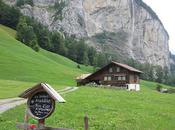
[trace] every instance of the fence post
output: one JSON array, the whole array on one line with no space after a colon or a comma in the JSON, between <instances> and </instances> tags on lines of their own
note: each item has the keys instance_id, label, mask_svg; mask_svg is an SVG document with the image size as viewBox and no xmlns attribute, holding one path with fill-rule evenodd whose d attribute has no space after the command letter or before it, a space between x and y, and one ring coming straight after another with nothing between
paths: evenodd
<instances>
[{"instance_id":1,"label":"fence post","mask_svg":"<svg viewBox=\"0 0 175 130\"><path fill-rule=\"evenodd\" d=\"M28 126L29 116L28 109L26 109L24 119L24 130L28 130Z\"/></svg>"},{"instance_id":2,"label":"fence post","mask_svg":"<svg viewBox=\"0 0 175 130\"><path fill-rule=\"evenodd\" d=\"M84 124L85 130L88 130L88 118L87 113L84 118Z\"/></svg>"},{"instance_id":3,"label":"fence post","mask_svg":"<svg viewBox=\"0 0 175 130\"><path fill-rule=\"evenodd\" d=\"M44 130L45 128L45 119L39 119L38 122L38 129L40 130Z\"/></svg>"}]
</instances>

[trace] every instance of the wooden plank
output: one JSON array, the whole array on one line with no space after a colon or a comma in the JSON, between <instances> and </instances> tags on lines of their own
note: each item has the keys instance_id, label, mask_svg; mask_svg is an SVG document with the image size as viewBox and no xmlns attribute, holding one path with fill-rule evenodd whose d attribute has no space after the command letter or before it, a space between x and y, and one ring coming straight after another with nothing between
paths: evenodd
<instances>
[{"instance_id":1,"label":"wooden plank","mask_svg":"<svg viewBox=\"0 0 175 130\"><path fill-rule=\"evenodd\" d=\"M41 83L41 84L45 90L45 92L46 90L51 97L52 95L52 97L54 100L59 102L60 103L65 103L66 101L62 98L60 94L57 93L50 85L45 83Z\"/></svg>"}]
</instances>

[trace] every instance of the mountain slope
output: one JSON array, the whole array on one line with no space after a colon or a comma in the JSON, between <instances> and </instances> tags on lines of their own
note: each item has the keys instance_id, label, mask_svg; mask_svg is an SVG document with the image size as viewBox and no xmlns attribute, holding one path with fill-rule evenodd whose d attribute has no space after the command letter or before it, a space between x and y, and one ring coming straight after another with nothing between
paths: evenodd
<instances>
[{"instance_id":1,"label":"mountain slope","mask_svg":"<svg viewBox=\"0 0 175 130\"><path fill-rule=\"evenodd\" d=\"M1 76L0 74L0 79L9 80L33 82L46 82L55 84L60 85L75 85L75 80L74 82L75 77L82 73L89 73L85 71L80 69L76 68L76 63L68 59L51 53L44 50L42 50L38 53L16 40L0 27L0 66L0 70ZM85 68L87 67L83 67L81 68Z\"/></svg>"},{"instance_id":2,"label":"mountain slope","mask_svg":"<svg viewBox=\"0 0 175 130\"><path fill-rule=\"evenodd\" d=\"M48 26L50 30L64 30L65 33L80 38L86 38L89 45L94 46L97 50L114 55L117 57L120 53L123 57L121 58L132 58L142 63L148 62L154 65L167 66L169 67L169 49L168 44L169 36L161 21L152 9L141 0L67 0L61 5L62 2L58 4L57 0L45 0L47 1L35 0L32 6L25 4L20 9L23 14L34 18L38 21L44 25ZM4 0L7 4L11 4L15 5L15 1L8 0Z\"/></svg>"}]
</instances>

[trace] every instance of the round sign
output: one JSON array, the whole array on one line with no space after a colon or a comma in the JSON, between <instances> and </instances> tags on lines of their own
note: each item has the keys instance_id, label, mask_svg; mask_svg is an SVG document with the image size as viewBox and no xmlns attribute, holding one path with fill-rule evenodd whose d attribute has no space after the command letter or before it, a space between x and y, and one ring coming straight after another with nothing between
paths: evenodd
<instances>
[{"instance_id":1,"label":"round sign","mask_svg":"<svg viewBox=\"0 0 175 130\"><path fill-rule=\"evenodd\" d=\"M41 91L43 92L39 92L35 93L31 98L30 97L27 103L28 104L29 112L34 118L38 119L42 119L46 118L51 115L51 114L54 110L55 106L55 102L50 96L47 92L45 92Z\"/></svg>"}]
</instances>

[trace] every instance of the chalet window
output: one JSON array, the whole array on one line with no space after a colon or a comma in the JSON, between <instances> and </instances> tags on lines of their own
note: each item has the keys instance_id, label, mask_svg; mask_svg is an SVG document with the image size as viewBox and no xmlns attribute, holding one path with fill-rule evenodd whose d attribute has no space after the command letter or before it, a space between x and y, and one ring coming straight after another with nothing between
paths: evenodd
<instances>
[{"instance_id":1,"label":"chalet window","mask_svg":"<svg viewBox=\"0 0 175 130\"><path fill-rule=\"evenodd\" d=\"M118 80L122 80L122 77L120 76L118 76Z\"/></svg>"},{"instance_id":2,"label":"chalet window","mask_svg":"<svg viewBox=\"0 0 175 130\"><path fill-rule=\"evenodd\" d=\"M125 81L126 80L126 76L122 76L122 80Z\"/></svg>"},{"instance_id":3,"label":"chalet window","mask_svg":"<svg viewBox=\"0 0 175 130\"><path fill-rule=\"evenodd\" d=\"M120 72L120 67L117 67L116 72Z\"/></svg>"},{"instance_id":4,"label":"chalet window","mask_svg":"<svg viewBox=\"0 0 175 130\"><path fill-rule=\"evenodd\" d=\"M108 76L108 81L111 81L112 77L111 79L111 76Z\"/></svg>"},{"instance_id":5,"label":"chalet window","mask_svg":"<svg viewBox=\"0 0 175 130\"><path fill-rule=\"evenodd\" d=\"M112 66L110 69L109 67L109 72L112 73L113 71Z\"/></svg>"},{"instance_id":6,"label":"chalet window","mask_svg":"<svg viewBox=\"0 0 175 130\"><path fill-rule=\"evenodd\" d=\"M110 76L105 76L104 79L104 81L111 81L112 79L112 77Z\"/></svg>"},{"instance_id":7,"label":"chalet window","mask_svg":"<svg viewBox=\"0 0 175 130\"><path fill-rule=\"evenodd\" d=\"M106 75L104 78L104 81L107 81L108 79L108 77Z\"/></svg>"}]
</instances>

